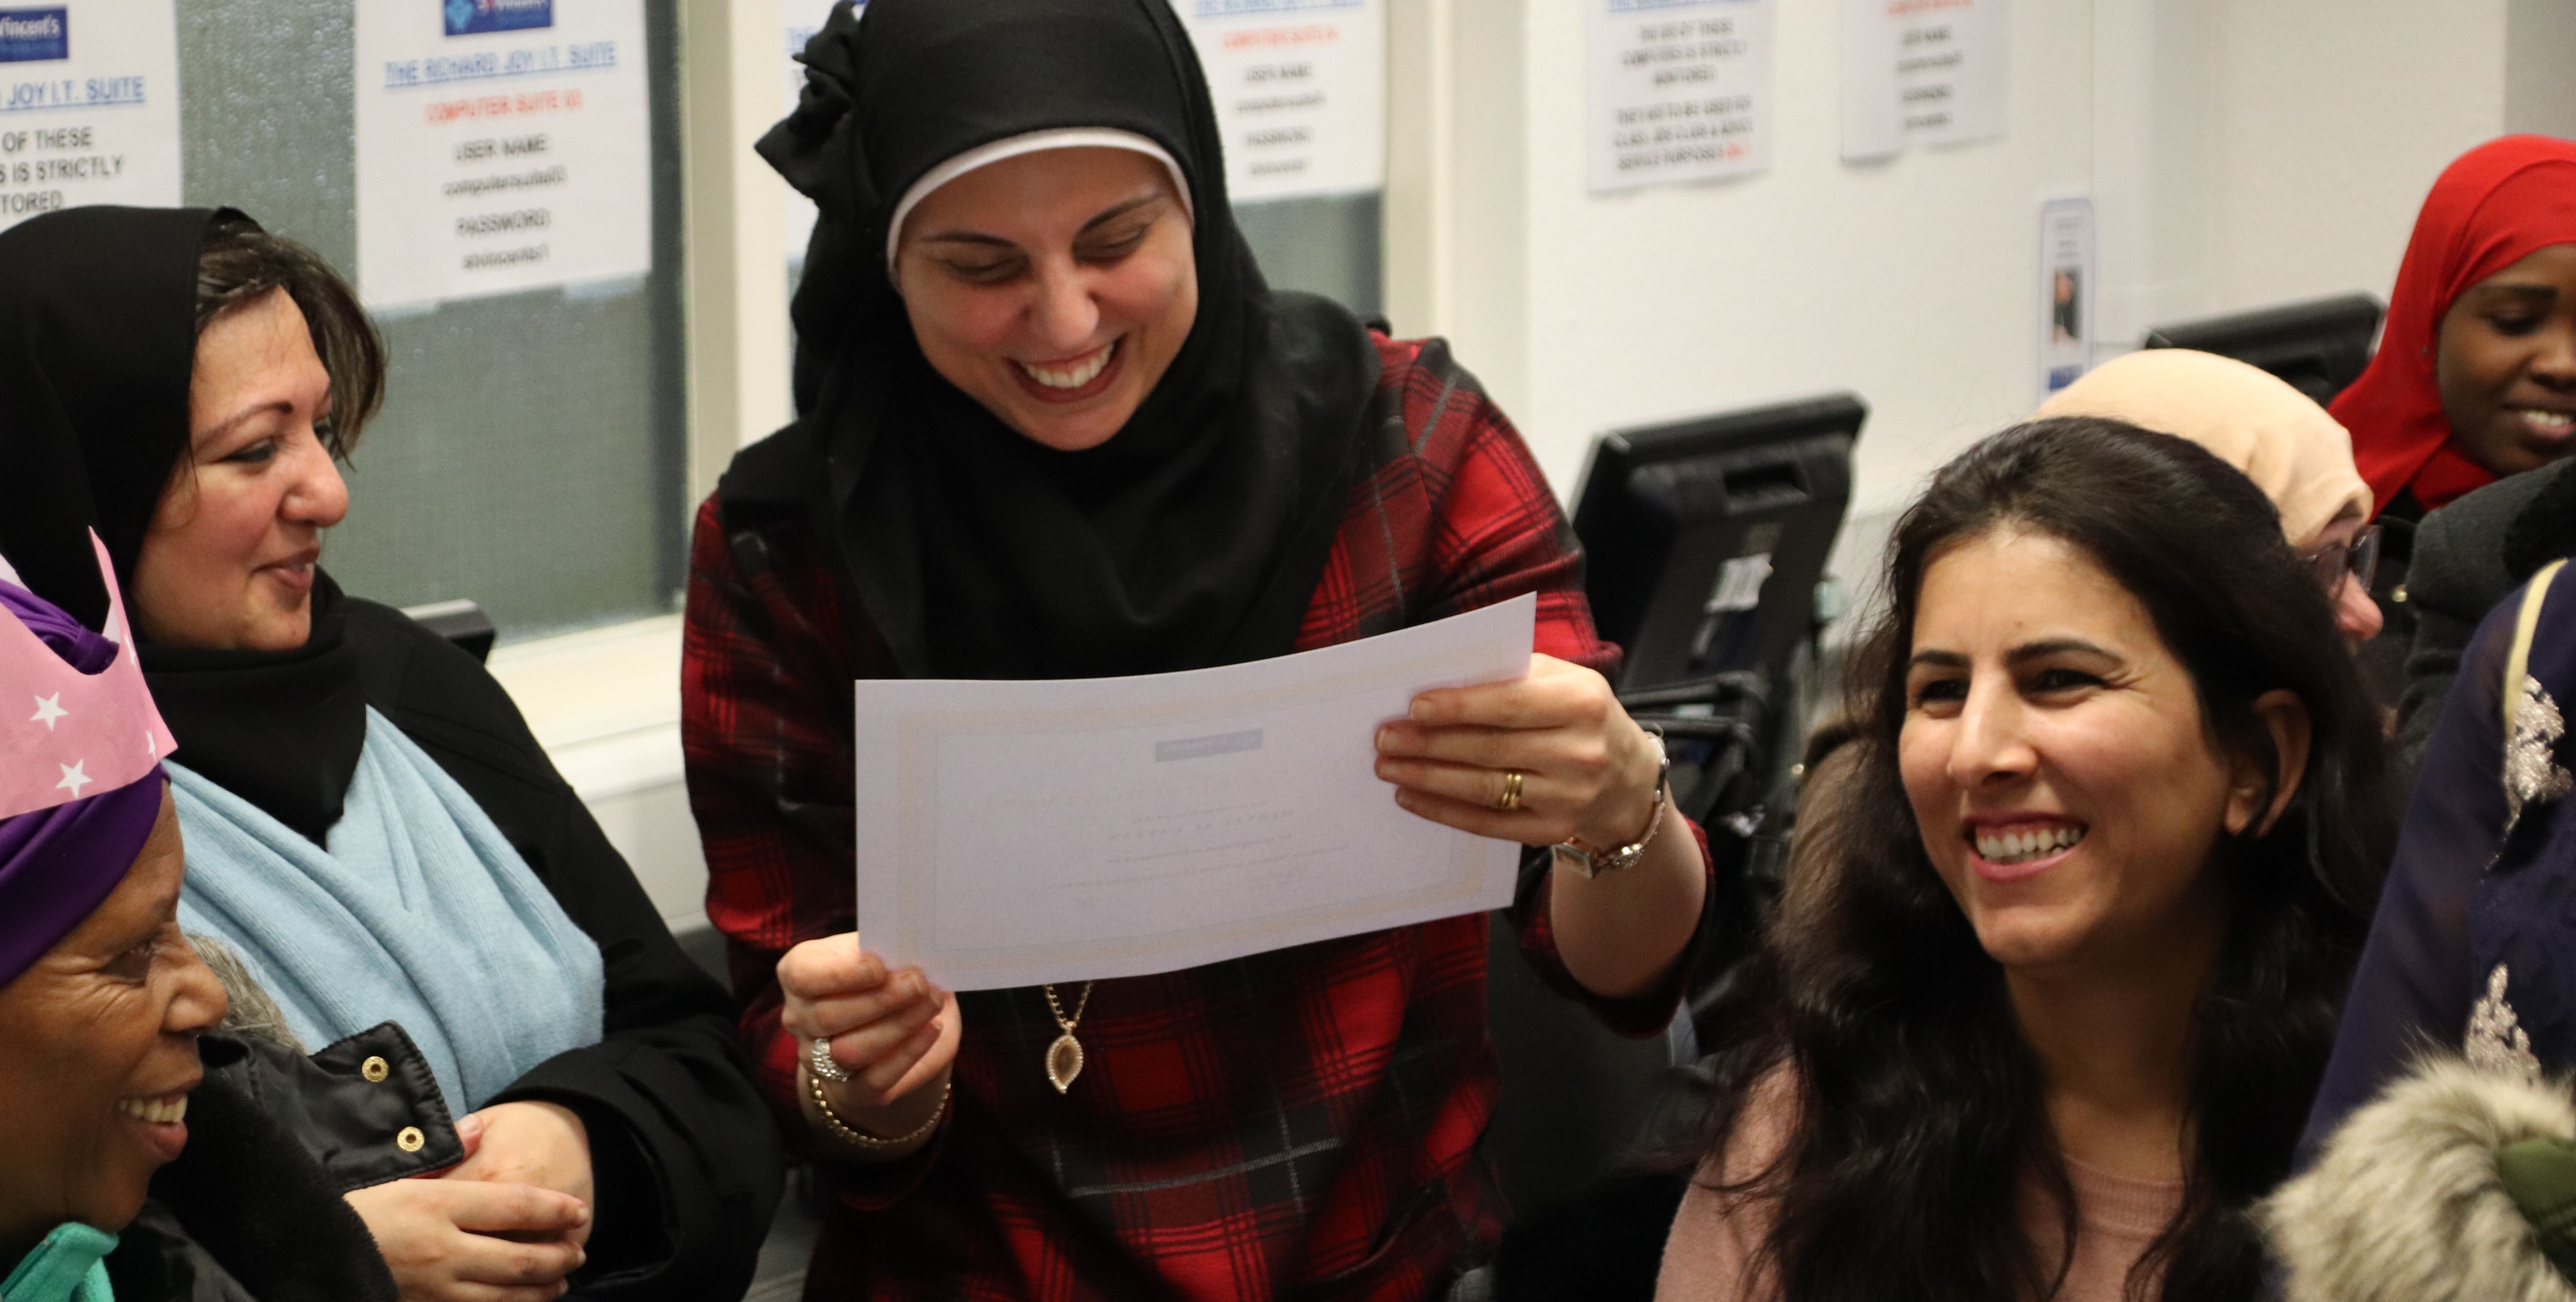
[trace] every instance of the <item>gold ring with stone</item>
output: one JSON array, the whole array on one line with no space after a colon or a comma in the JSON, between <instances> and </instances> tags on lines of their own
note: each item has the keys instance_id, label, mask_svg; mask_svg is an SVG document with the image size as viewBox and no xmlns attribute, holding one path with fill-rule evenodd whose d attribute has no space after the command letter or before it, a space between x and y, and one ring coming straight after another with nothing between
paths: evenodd
<instances>
[{"instance_id":1,"label":"gold ring with stone","mask_svg":"<svg viewBox=\"0 0 2576 1302\"><path fill-rule=\"evenodd\" d=\"M1504 774L1503 792L1495 807L1504 812L1513 812L1521 808L1526 775L1520 770L1507 770Z\"/></svg>"}]
</instances>

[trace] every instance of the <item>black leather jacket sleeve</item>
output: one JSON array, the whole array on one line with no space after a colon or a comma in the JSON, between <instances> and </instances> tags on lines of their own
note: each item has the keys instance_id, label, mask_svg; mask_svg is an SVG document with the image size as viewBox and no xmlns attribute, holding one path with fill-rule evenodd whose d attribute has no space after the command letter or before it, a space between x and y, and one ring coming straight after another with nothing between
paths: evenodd
<instances>
[{"instance_id":1,"label":"black leather jacket sleeve","mask_svg":"<svg viewBox=\"0 0 2576 1302\"><path fill-rule=\"evenodd\" d=\"M142 1214L123 1231L107 1265L115 1295L124 1302L396 1302L396 1287L364 1223L344 1200L345 1190L437 1169L461 1159L461 1147L425 1063L400 1029L389 1022L334 1045L310 1059L282 1044L210 1035L199 1042L207 1077L189 1099L189 1141L179 1158L156 1173Z\"/></svg>"}]
</instances>

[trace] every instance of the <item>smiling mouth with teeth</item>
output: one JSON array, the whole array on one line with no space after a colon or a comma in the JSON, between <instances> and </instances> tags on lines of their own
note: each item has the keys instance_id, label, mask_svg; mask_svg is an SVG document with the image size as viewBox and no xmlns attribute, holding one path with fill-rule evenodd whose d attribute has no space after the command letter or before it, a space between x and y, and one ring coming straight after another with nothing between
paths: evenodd
<instances>
[{"instance_id":1,"label":"smiling mouth with teeth","mask_svg":"<svg viewBox=\"0 0 2576 1302\"><path fill-rule=\"evenodd\" d=\"M1114 356L1120 341L1114 340L1087 357L1063 365L1047 366L1023 362L1014 362L1029 377L1045 387L1057 389L1077 389L1095 379Z\"/></svg>"},{"instance_id":2,"label":"smiling mouth with teeth","mask_svg":"<svg viewBox=\"0 0 2576 1302\"><path fill-rule=\"evenodd\" d=\"M183 1093L153 1098L128 1098L119 1100L116 1106L122 1112L151 1124L176 1124L184 1122L187 1109L187 1095Z\"/></svg>"},{"instance_id":3,"label":"smiling mouth with teeth","mask_svg":"<svg viewBox=\"0 0 2576 1302\"><path fill-rule=\"evenodd\" d=\"M2565 433L2576 429L2576 415L2568 412L2529 408L2515 409L2515 414L2537 430L2549 433Z\"/></svg>"},{"instance_id":4,"label":"smiling mouth with teeth","mask_svg":"<svg viewBox=\"0 0 2576 1302\"><path fill-rule=\"evenodd\" d=\"M1989 863L2007 866L2042 858L2072 847L2084 839L2087 829L2080 825L2052 824L1999 829L1977 828L1970 837L1978 855Z\"/></svg>"}]
</instances>

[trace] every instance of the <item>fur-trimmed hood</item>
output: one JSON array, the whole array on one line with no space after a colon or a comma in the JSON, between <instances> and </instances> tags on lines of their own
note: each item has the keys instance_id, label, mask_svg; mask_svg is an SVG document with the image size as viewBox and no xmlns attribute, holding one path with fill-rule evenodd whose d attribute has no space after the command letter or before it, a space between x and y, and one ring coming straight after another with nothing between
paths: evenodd
<instances>
[{"instance_id":1,"label":"fur-trimmed hood","mask_svg":"<svg viewBox=\"0 0 2576 1302\"><path fill-rule=\"evenodd\" d=\"M2497 1175L2497 1150L2530 1138L2576 1139L2576 1104L2565 1081L2538 1081L2473 1067L2453 1055L2427 1057L2334 1133L2312 1169L2282 1187L2258 1211L2284 1273L2286 1302L2576 1302L2576 1287L2544 1256L2535 1230Z\"/></svg>"}]
</instances>

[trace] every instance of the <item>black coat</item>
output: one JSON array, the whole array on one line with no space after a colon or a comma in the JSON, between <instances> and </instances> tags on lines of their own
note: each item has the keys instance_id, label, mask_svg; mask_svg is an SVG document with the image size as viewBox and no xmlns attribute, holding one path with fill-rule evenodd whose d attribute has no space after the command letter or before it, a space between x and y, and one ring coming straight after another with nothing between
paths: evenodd
<instances>
[{"instance_id":1,"label":"black coat","mask_svg":"<svg viewBox=\"0 0 2576 1302\"><path fill-rule=\"evenodd\" d=\"M354 598L343 601L347 637L357 650L362 694L475 799L566 912L598 945L604 965L604 1038L541 1063L490 1102L545 1100L572 1108L588 1128L597 1201L588 1263L573 1281L585 1297L701 1301L738 1298L747 1288L783 1183L782 1147L772 1115L752 1082L727 992L685 956L627 865L550 761L506 693L477 660L392 608Z\"/></svg>"},{"instance_id":2,"label":"black coat","mask_svg":"<svg viewBox=\"0 0 2576 1302\"><path fill-rule=\"evenodd\" d=\"M2382 632L2355 648L2357 662L2379 705L2390 706L2402 700L2406 682L2406 660L2420 610L2411 599L2410 580L2418 526L2426 513L2409 490L2404 490L2372 521L2382 533L2380 556L2370 593L2383 618Z\"/></svg>"},{"instance_id":3,"label":"black coat","mask_svg":"<svg viewBox=\"0 0 2576 1302\"><path fill-rule=\"evenodd\" d=\"M2576 552L2576 459L2498 480L2424 516L2415 530L2412 564L2403 575L2403 605L2410 613L2398 736L2402 752L2410 764L2423 752L2474 629L2489 611L2547 562Z\"/></svg>"},{"instance_id":4,"label":"black coat","mask_svg":"<svg viewBox=\"0 0 2576 1302\"><path fill-rule=\"evenodd\" d=\"M342 1196L349 1190L436 1170L461 1160L462 1149L434 1078L415 1046L396 1024L385 1023L307 1056L275 1042L210 1034L199 1042L207 1077L190 1098L189 1141L179 1158L155 1174L146 1205L105 1262L120 1302L394 1302L397 1289L366 1227Z\"/></svg>"}]
</instances>

